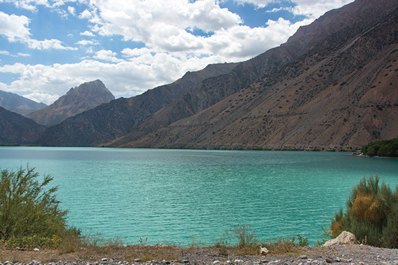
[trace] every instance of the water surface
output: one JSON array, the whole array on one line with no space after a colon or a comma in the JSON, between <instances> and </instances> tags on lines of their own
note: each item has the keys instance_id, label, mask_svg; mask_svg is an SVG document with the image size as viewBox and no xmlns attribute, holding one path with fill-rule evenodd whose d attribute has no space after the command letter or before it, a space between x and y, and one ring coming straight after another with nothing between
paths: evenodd
<instances>
[{"instance_id":1,"label":"water surface","mask_svg":"<svg viewBox=\"0 0 398 265\"><path fill-rule=\"evenodd\" d=\"M289 238L298 234L309 238L312 243L322 238L322 228L329 226L331 218L337 210L343 207L353 186L364 176L379 176L390 185L398 185L398 159L355 157L348 153L316 152L225 151L133 149L74 148L8 147L0 147L0 167L15 170L22 166L34 167L42 174L49 174L54 177L54 184L59 186L58 197L63 208L69 210L68 219L69 224L78 228L86 235L99 235L108 239L119 239L126 243L135 244L142 242L150 244L165 243L182 245L199 244L211 244L226 238L225 232L238 225L249 225L260 240L271 240L279 238Z\"/></svg>"}]
</instances>

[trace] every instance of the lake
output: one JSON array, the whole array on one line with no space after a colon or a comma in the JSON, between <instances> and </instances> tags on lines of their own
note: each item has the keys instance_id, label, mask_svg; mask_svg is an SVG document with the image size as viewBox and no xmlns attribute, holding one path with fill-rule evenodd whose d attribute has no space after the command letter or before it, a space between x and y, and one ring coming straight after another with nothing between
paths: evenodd
<instances>
[{"instance_id":1,"label":"lake","mask_svg":"<svg viewBox=\"0 0 398 265\"><path fill-rule=\"evenodd\" d=\"M249 225L259 240L267 241L283 238L289 239L298 234L308 238L312 244L322 239L323 228L328 227L335 212L344 206L352 188L364 176L378 175L387 183L395 187L398 183L398 159L356 157L348 153L318 152L254 151L161 150L157 149L68 148L23 147L0 147L0 164L2 169L16 170L20 167L35 167L40 174L48 174L54 177L53 184L59 187L57 195L63 209L68 209L68 224L79 228L84 235L99 235L106 239L118 239L127 244L175 244L179 245L210 244L230 238L227 232L240 225Z\"/></svg>"}]
</instances>

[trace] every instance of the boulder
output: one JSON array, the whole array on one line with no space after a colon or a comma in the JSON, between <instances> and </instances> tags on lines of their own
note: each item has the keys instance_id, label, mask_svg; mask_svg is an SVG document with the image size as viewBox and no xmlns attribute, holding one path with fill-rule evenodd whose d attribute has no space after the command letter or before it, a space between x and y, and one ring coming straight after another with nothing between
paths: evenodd
<instances>
[{"instance_id":1,"label":"boulder","mask_svg":"<svg viewBox=\"0 0 398 265\"><path fill-rule=\"evenodd\" d=\"M334 245L351 244L355 244L357 240L356 241L356 236L352 233L351 232L343 231L339 236L334 239L326 241L323 245L324 247L328 247Z\"/></svg>"},{"instance_id":2,"label":"boulder","mask_svg":"<svg viewBox=\"0 0 398 265\"><path fill-rule=\"evenodd\" d=\"M265 255L269 254L269 250L265 247L260 247L260 255Z\"/></svg>"}]
</instances>

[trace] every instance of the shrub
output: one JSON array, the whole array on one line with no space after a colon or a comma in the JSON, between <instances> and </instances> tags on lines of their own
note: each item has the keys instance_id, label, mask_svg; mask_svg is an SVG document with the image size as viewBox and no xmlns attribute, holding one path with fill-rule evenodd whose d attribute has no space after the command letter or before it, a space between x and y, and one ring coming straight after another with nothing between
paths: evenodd
<instances>
[{"instance_id":1,"label":"shrub","mask_svg":"<svg viewBox=\"0 0 398 265\"><path fill-rule=\"evenodd\" d=\"M345 230L349 231L355 234L358 240L371 245L378 246L390 247L394 248L398 247L398 189L394 192L384 183L380 183L379 177L372 177L367 179L363 178L360 182L352 191L352 193L347 203L347 211L344 213L341 209L334 217L330 228L332 236L335 237Z\"/></svg>"},{"instance_id":2,"label":"shrub","mask_svg":"<svg viewBox=\"0 0 398 265\"><path fill-rule=\"evenodd\" d=\"M67 229L65 219L67 213L59 208L59 202L56 198L55 194L57 190L56 186L48 188L48 186L53 179L49 175L39 179L39 174L33 169L28 169L24 170L22 168L15 172L11 172L7 170L1 171L0 188L0 240L6 241L6 245L24 247L57 247L66 236L70 236L71 234L78 235L78 230Z\"/></svg>"},{"instance_id":3,"label":"shrub","mask_svg":"<svg viewBox=\"0 0 398 265\"><path fill-rule=\"evenodd\" d=\"M234 233L236 236L238 240L238 247L242 247L241 248L249 246L257 245L259 243L258 242L253 231L251 231L249 226L247 225L242 225L234 228Z\"/></svg>"},{"instance_id":4,"label":"shrub","mask_svg":"<svg viewBox=\"0 0 398 265\"><path fill-rule=\"evenodd\" d=\"M394 157L398 157L398 138L395 138L390 140L378 141L372 142L362 148L362 153L369 156L381 156Z\"/></svg>"}]
</instances>

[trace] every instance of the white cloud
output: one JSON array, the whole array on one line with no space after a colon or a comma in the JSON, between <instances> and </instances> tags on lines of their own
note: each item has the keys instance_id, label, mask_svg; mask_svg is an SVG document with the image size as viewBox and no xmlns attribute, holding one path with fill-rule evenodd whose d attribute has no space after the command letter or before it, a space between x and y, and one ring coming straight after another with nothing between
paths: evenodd
<instances>
[{"instance_id":1,"label":"white cloud","mask_svg":"<svg viewBox=\"0 0 398 265\"><path fill-rule=\"evenodd\" d=\"M22 53L21 52L17 53L17 56L20 57L30 57L31 55L26 53Z\"/></svg>"},{"instance_id":2,"label":"white cloud","mask_svg":"<svg viewBox=\"0 0 398 265\"><path fill-rule=\"evenodd\" d=\"M0 50L0 55L10 56L11 55L8 51L2 50Z\"/></svg>"},{"instance_id":3,"label":"white cloud","mask_svg":"<svg viewBox=\"0 0 398 265\"><path fill-rule=\"evenodd\" d=\"M18 40L28 39L30 38L30 34L28 26L29 24L29 19L25 16L9 15L1 11L0 12L0 35L6 37L9 41L14 42Z\"/></svg>"},{"instance_id":4,"label":"white cloud","mask_svg":"<svg viewBox=\"0 0 398 265\"><path fill-rule=\"evenodd\" d=\"M72 50L76 50L76 48L68 47L64 46L60 40L54 39L50 39L40 40L32 39L29 28L29 19L25 16L19 16L12 14L10 15L0 11L0 36L4 36L9 42L20 42L26 44L29 48L33 49L42 50L49 49Z\"/></svg>"},{"instance_id":5,"label":"white cloud","mask_svg":"<svg viewBox=\"0 0 398 265\"><path fill-rule=\"evenodd\" d=\"M55 49L62 50L77 50L77 48L69 47L63 45L62 42L56 39L49 39L41 40L29 39L25 41L27 44L29 48L39 50Z\"/></svg>"},{"instance_id":6,"label":"white cloud","mask_svg":"<svg viewBox=\"0 0 398 265\"><path fill-rule=\"evenodd\" d=\"M12 54L8 51L4 50L0 50L0 55L14 57L28 57L32 56L30 54L18 52L16 55Z\"/></svg>"},{"instance_id":7,"label":"white cloud","mask_svg":"<svg viewBox=\"0 0 398 265\"><path fill-rule=\"evenodd\" d=\"M114 52L110 50L101 50L95 53L94 58L100 60L108 62L112 62L117 63L122 61L122 60L117 58L117 54Z\"/></svg>"},{"instance_id":8,"label":"white cloud","mask_svg":"<svg viewBox=\"0 0 398 265\"><path fill-rule=\"evenodd\" d=\"M136 57L148 54L151 54L151 50L147 48L136 48L132 49L128 48L126 48L122 50L122 52L125 56L130 57Z\"/></svg>"},{"instance_id":9,"label":"white cloud","mask_svg":"<svg viewBox=\"0 0 398 265\"><path fill-rule=\"evenodd\" d=\"M327 0L323 1L315 0L289 0L294 6L287 7L275 8L267 12L276 12L282 10L286 10L290 11L295 15L303 15L309 18L314 19L324 14L326 11L340 7L354 1L355 0ZM239 4L251 4L259 8L267 7L271 3L278 3L284 2L281 0L233 0Z\"/></svg>"},{"instance_id":10,"label":"white cloud","mask_svg":"<svg viewBox=\"0 0 398 265\"><path fill-rule=\"evenodd\" d=\"M89 37L93 37L96 35L89 31L83 31L85 32L81 32L80 35L83 36Z\"/></svg>"},{"instance_id":11,"label":"white cloud","mask_svg":"<svg viewBox=\"0 0 398 265\"><path fill-rule=\"evenodd\" d=\"M314 19L322 15L329 10L341 7L342 6L354 1L355 0L333 0L323 1L303 0L293 0L292 2L296 4L293 8L292 11L295 15L303 15Z\"/></svg>"},{"instance_id":12,"label":"white cloud","mask_svg":"<svg viewBox=\"0 0 398 265\"><path fill-rule=\"evenodd\" d=\"M68 6L67 8L68 12L72 15L75 15L75 8L72 6Z\"/></svg>"},{"instance_id":13,"label":"white cloud","mask_svg":"<svg viewBox=\"0 0 398 265\"><path fill-rule=\"evenodd\" d=\"M94 40L87 40L83 39L85 40L81 40L76 43L77 45L84 46L94 46L99 44L98 41Z\"/></svg>"},{"instance_id":14,"label":"white cloud","mask_svg":"<svg viewBox=\"0 0 398 265\"><path fill-rule=\"evenodd\" d=\"M88 19L92 18L92 14L86 9L78 16L82 19Z\"/></svg>"},{"instance_id":15,"label":"white cloud","mask_svg":"<svg viewBox=\"0 0 398 265\"><path fill-rule=\"evenodd\" d=\"M271 3L280 2L277 0L234 0L239 4L251 4L257 7L262 8L266 7L267 6Z\"/></svg>"}]
</instances>

